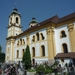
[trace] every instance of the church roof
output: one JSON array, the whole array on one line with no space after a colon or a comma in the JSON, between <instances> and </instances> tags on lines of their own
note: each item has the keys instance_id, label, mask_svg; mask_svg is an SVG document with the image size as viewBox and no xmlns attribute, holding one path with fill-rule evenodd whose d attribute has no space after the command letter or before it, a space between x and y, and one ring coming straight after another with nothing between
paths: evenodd
<instances>
[{"instance_id":1,"label":"church roof","mask_svg":"<svg viewBox=\"0 0 75 75\"><path fill-rule=\"evenodd\" d=\"M60 23L68 20L73 19L75 18L75 12L73 13L72 13L59 19L58 23Z\"/></svg>"},{"instance_id":2,"label":"church roof","mask_svg":"<svg viewBox=\"0 0 75 75\"><path fill-rule=\"evenodd\" d=\"M42 22L40 22L40 25L46 24L51 22L56 23L58 22L59 18L57 15L54 16Z\"/></svg>"}]
</instances>

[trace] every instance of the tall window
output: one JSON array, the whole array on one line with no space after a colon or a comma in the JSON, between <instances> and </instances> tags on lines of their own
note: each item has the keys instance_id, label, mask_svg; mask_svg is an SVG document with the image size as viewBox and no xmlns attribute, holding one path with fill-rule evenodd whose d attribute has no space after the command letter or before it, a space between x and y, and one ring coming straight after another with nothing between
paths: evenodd
<instances>
[{"instance_id":1,"label":"tall window","mask_svg":"<svg viewBox=\"0 0 75 75\"><path fill-rule=\"evenodd\" d=\"M17 43L17 46L19 46L19 40Z\"/></svg>"},{"instance_id":2,"label":"tall window","mask_svg":"<svg viewBox=\"0 0 75 75\"><path fill-rule=\"evenodd\" d=\"M32 41L35 42L35 36L33 36Z\"/></svg>"},{"instance_id":3,"label":"tall window","mask_svg":"<svg viewBox=\"0 0 75 75\"><path fill-rule=\"evenodd\" d=\"M23 46L25 43L24 38L23 40Z\"/></svg>"},{"instance_id":4,"label":"tall window","mask_svg":"<svg viewBox=\"0 0 75 75\"><path fill-rule=\"evenodd\" d=\"M36 33L37 39L38 42L39 40L39 33Z\"/></svg>"},{"instance_id":5,"label":"tall window","mask_svg":"<svg viewBox=\"0 0 75 75\"><path fill-rule=\"evenodd\" d=\"M18 17L16 17L16 23L18 23Z\"/></svg>"},{"instance_id":6,"label":"tall window","mask_svg":"<svg viewBox=\"0 0 75 75\"><path fill-rule=\"evenodd\" d=\"M17 46L22 45L26 44L25 43L25 40L21 38L17 43Z\"/></svg>"},{"instance_id":7,"label":"tall window","mask_svg":"<svg viewBox=\"0 0 75 75\"><path fill-rule=\"evenodd\" d=\"M22 58L24 54L24 48L22 51Z\"/></svg>"},{"instance_id":8,"label":"tall window","mask_svg":"<svg viewBox=\"0 0 75 75\"><path fill-rule=\"evenodd\" d=\"M19 51L17 49L17 58L19 58Z\"/></svg>"},{"instance_id":9,"label":"tall window","mask_svg":"<svg viewBox=\"0 0 75 75\"><path fill-rule=\"evenodd\" d=\"M62 44L64 53L68 53L68 51L67 44L63 43L65 44Z\"/></svg>"},{"instance_id":10,"label":"tall window","mask_svg":"<svg viewBox=\"0 0 75 75\"><path fill-rule=\"evenodd\" d=\"M42 50L42 56L45 56L45 46L43 45L41 46Z\"/></svg>"},{"instance_id":11,"label":"tall window","mask_svg":"<svg viewBox=\"0 0 75 75\"><path fill-rule=\"evenodd\" d=\"M65 31L61 31L61 38L66 37L66 35Z\"/></svg>"},{"instance_id":12,"label":"tall window","mask_svg":"<svg viewBox=\"0 0 75 75\"><path fill-rule=\"evenodd\" d=\"M20 39L20 45L22 45L22 39Z\"/></svg>"},{"instance_id":13,"label":"tall window","mask_svg":"<svg viewBox=\"0 0 75 75\"><path fill-rule=\"evenodd\" d=\"M10 25L12 22L12 18L10 18Z\"/></svg>"},{"instance_id":14,"label":"tall window","mask_svg":"<svg viewBox=\"0 0 75 75\"><path fill-rule=\"evenodd\" d=\"M44 40L44 37L42 32L41 35L41 39Z\"/></svg>"},{"instance_id":15,"label":"tall window","mask_svg":"<svg viewBox=\"0 0 75 75\"><path fill-rule=\"evenodd\" d=\"M33 57L35 57L35 48L33 46L32 51L33 53Z\"/></svg>"}]
</instances>

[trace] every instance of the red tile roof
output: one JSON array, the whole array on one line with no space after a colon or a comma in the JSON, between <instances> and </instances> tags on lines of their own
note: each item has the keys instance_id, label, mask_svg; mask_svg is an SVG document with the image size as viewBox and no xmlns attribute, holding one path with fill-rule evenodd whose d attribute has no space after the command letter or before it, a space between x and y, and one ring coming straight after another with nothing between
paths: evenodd
<instances>
[{"instance_id":1,"label":"red tile roof","mask_svg":"<svg viewBox=\"0 0 75 75\"><path fill-rule=\"evenodd\" d=\"M73 13L72 13L59 19L58 23L60 23L71 19L75 18L75 12Z\"/></svg>"},{"instance_id":2,"label":"red tile roof","mask_svg":"<svg viewBox=\"0 0 75 75\"><path fill-rule=\"evenodd\" d=\"M70 52L68 53L58 53L55 57L55 59L62 58L75 58L75 52Z\"/></svg>"}]
</instances>

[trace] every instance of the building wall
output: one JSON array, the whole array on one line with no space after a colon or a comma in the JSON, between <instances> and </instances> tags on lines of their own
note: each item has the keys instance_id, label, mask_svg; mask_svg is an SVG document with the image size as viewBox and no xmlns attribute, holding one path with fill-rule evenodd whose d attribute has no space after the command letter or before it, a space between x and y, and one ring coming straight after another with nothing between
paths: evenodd
<instances>
[{"instance_id":1,"label":"building wall","mask_svg":"<svg viewBox=\"0 0 75 75\"><path fill-rule=\"evenodd\" d=\"M47 56L48 58L48 52L47 39L46 32L46 28L39 30L32 33L30 33L29 39L30 37L29 43L30 51L32 59L34 58L36 61L36 62L41 60L41 58L44 62L45 61L48 60ZM15 61L23 60L22 59L22 50L25 49L26 49L27 43L26 36L27 35L23 36L15 40L15 44L14 45L15 49L14 50L15 56ZM43 40L42 41L40 38L38 42L37 39L34 41L36 42L32 42L32 38L34 34L35 36L36 39L36 33L38 32L39 34L42 33L45 39ZM44 45L45 47L45 57L42 57L41 54L41 46ZM20 41L20 39L24 39L25 40L25 44L23 45L21 45L17 46L18 41ZM32 57L32 47L35 47L35 57ZM16 58L17 57L16 54L17 54L17 50L19 50L19 58ZM39 37L40 37L40 36L39 35ZM45 59L46 59L46 60L45 60Z\"/></svg>"},{"instance_id":2,"label":"building wall","mask_svg":"<svg viewBox=\"0 0 75 75\"><path fill-rule=\"evenodd\" d=\"M47 33L46 28L44 28L39 30L38 30L29 34L29 44L31 56L32 59L35 59L36 62L41 63L44 61L48 61L49 60L48 55L52 53L48 53L48 43L49 41L47 39ZM62 53L63 51L62 44L65 43L66 43L68 48L68 52L71 52L70 41L68 29L68 24L65 24L56 28L54 28L54 36L55 44L56 48L55 46L56 50L55 48L56 52L56 55L58 53ZM15 41L14 48L14 59L15 61L19 61L20 60L21 62L22 58L22 50L25 49L26 49L27 43L27 39L26 35L25 35L21 37L16 39ZM41 54L41 46L44 45L45 47L45 57L42 57ZM20 41L20 39L24 39L25 43L26 44L22 45L17 46L18 41ZM65 30L65 34L68 35L64 38L62 38L60 37L62 29L64 32ZM32 47L35 47L35 57L32 57ZM37 41L36 35L37 31L39 33L39 37L40 37L39 41ZM42 33L45 39L43 40L41 40L40 33ZM16 53L17 55L17 50L19 50L19 58L17 58ZM32 42L33 34L35 37L35 42ZM7 47L11 47L11 51L12 50L12 48L10 44L8 44ZM15 31L18 31L17 27L16 29L15 27ZM10 52L10 53L9 57L12 53ZM13 59L11 57L8 59ZM75 24L74 22L74 26L75 28ZM12 30L10 29L9 29L10 31ZM8 54L7 55L8 57Z\"/></svg>"},{"instance_id":3,"label":"building wall","mask_svg":"<svg viewBox=\"0 0 75 75\"><path fill-rule=\"evenodd\" d=\"M41 26L40 24L37 29L36 27L37 30L34 29L34 31L32 30L28 32L23 34L23 36L18 34L22 33L20 26L21 22L21 18L20 15L16 14L17 15L12 14L14 15L10 15L9 17L9 21L8 30L7 37L6 52L6 61L10 61L13 60L14 62L14 59L17 63L17 61L21 61L22 60L23 52L22 54L23 48L25 52L25 50L27 45L29 45L31 57L32 60L35 59L35 62L39 63L43 63L42 62L54 59L55 55L58 53L63 53L63 49L62 44L65 43L67 44L68 52L75 52L75 38L73 37L75 37L74 33L75 35L75 22L74 20L70 21L69 20L64 22L61 22L61 19L58 24L58 25L50 21L49 20L47 24L46 21L43 23L39 23L44 25ZM42 52L41 48L42 44L45 48L45 56L42 56ZM61 31L65 31L66 37L62 38L61 37ZM32 50L33 46L35 49L35 56L33 56L33 52ZM39 35L39 39L37 42L37 32ZM35 40L34 42L32 41L33 37L34 36L35 36ZM18 23L16 23L16 17L18 17ZM41 35L43 35L44 39L42 41ZM19 56L17 58L17 51L19 52ZM21 44L21 40L23 41L23 39L25 43L23 43ZM16 36L19 35L16 39L14 38ZM11 17L12 19L12 24L10 23L11 21ZM18 42L19 40L19 44L18 46ZM11 36L12 36L14 37L10 37Z\"/></svg>"},{"instance_id":4,"label":"building wall","mask_svg":"<svg viewBox=\"0 0 75 75\"><path fill-rule=\"evenodd\" d=\"M66 43L68 48L68 52L71 52L70 47L70 41L68 31L67 24L56 28L55 29L55 38L56 50L56 55L58 53L62 53L63 48L62 50L62 44L65 43ZM66 37L62 38L59 36L61 36L61 32L62 30L65 31Z\"/></svg>"},{"instance_id":5,"label":"building wall","mask_svg":"<svg viewBox=\"0 0 75 75\"><path fill-rule=\"evenodd\" d=\"M27 43L26 42L26 36L23 36L17 39L16 40L14 45L15 47L14 51L15 57L15 61L23 60L22 59L23 53L22 52L23 48L25 51ZM24 39L25 43L26 44L24 44L17 46L18 40L20 43L20 39ZM19 52L19 57L17 59L17 49Z\"/></svg>"}]
</instances>

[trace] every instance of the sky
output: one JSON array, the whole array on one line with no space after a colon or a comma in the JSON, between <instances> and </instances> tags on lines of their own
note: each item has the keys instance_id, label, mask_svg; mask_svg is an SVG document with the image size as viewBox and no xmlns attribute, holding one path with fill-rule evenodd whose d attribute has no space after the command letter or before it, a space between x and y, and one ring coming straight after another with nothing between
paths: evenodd
<instances>
[{"instance_id":1,"label":"sky","mask_svg":"<svg viewBox=\"0 0 75 75\"><path fill-rule=\"evenodd\" d=\"M34 16L39 23L53 16L58 15L59 17L60 18L72 13L75 12L75 0L0 0L0 44L2 47L2 52L6 53L6 45L7 31L8 29L6 28L8 25L10 13L12 12L15 7L15 3L16 3L16 7L18 10L18 11L21 15L22 16L21 21L21 25L23 26L22 30L27 30L25 29L29 28L29 23L31 20L33 16L34 14Z\"/></svg>"}]
</instances>

